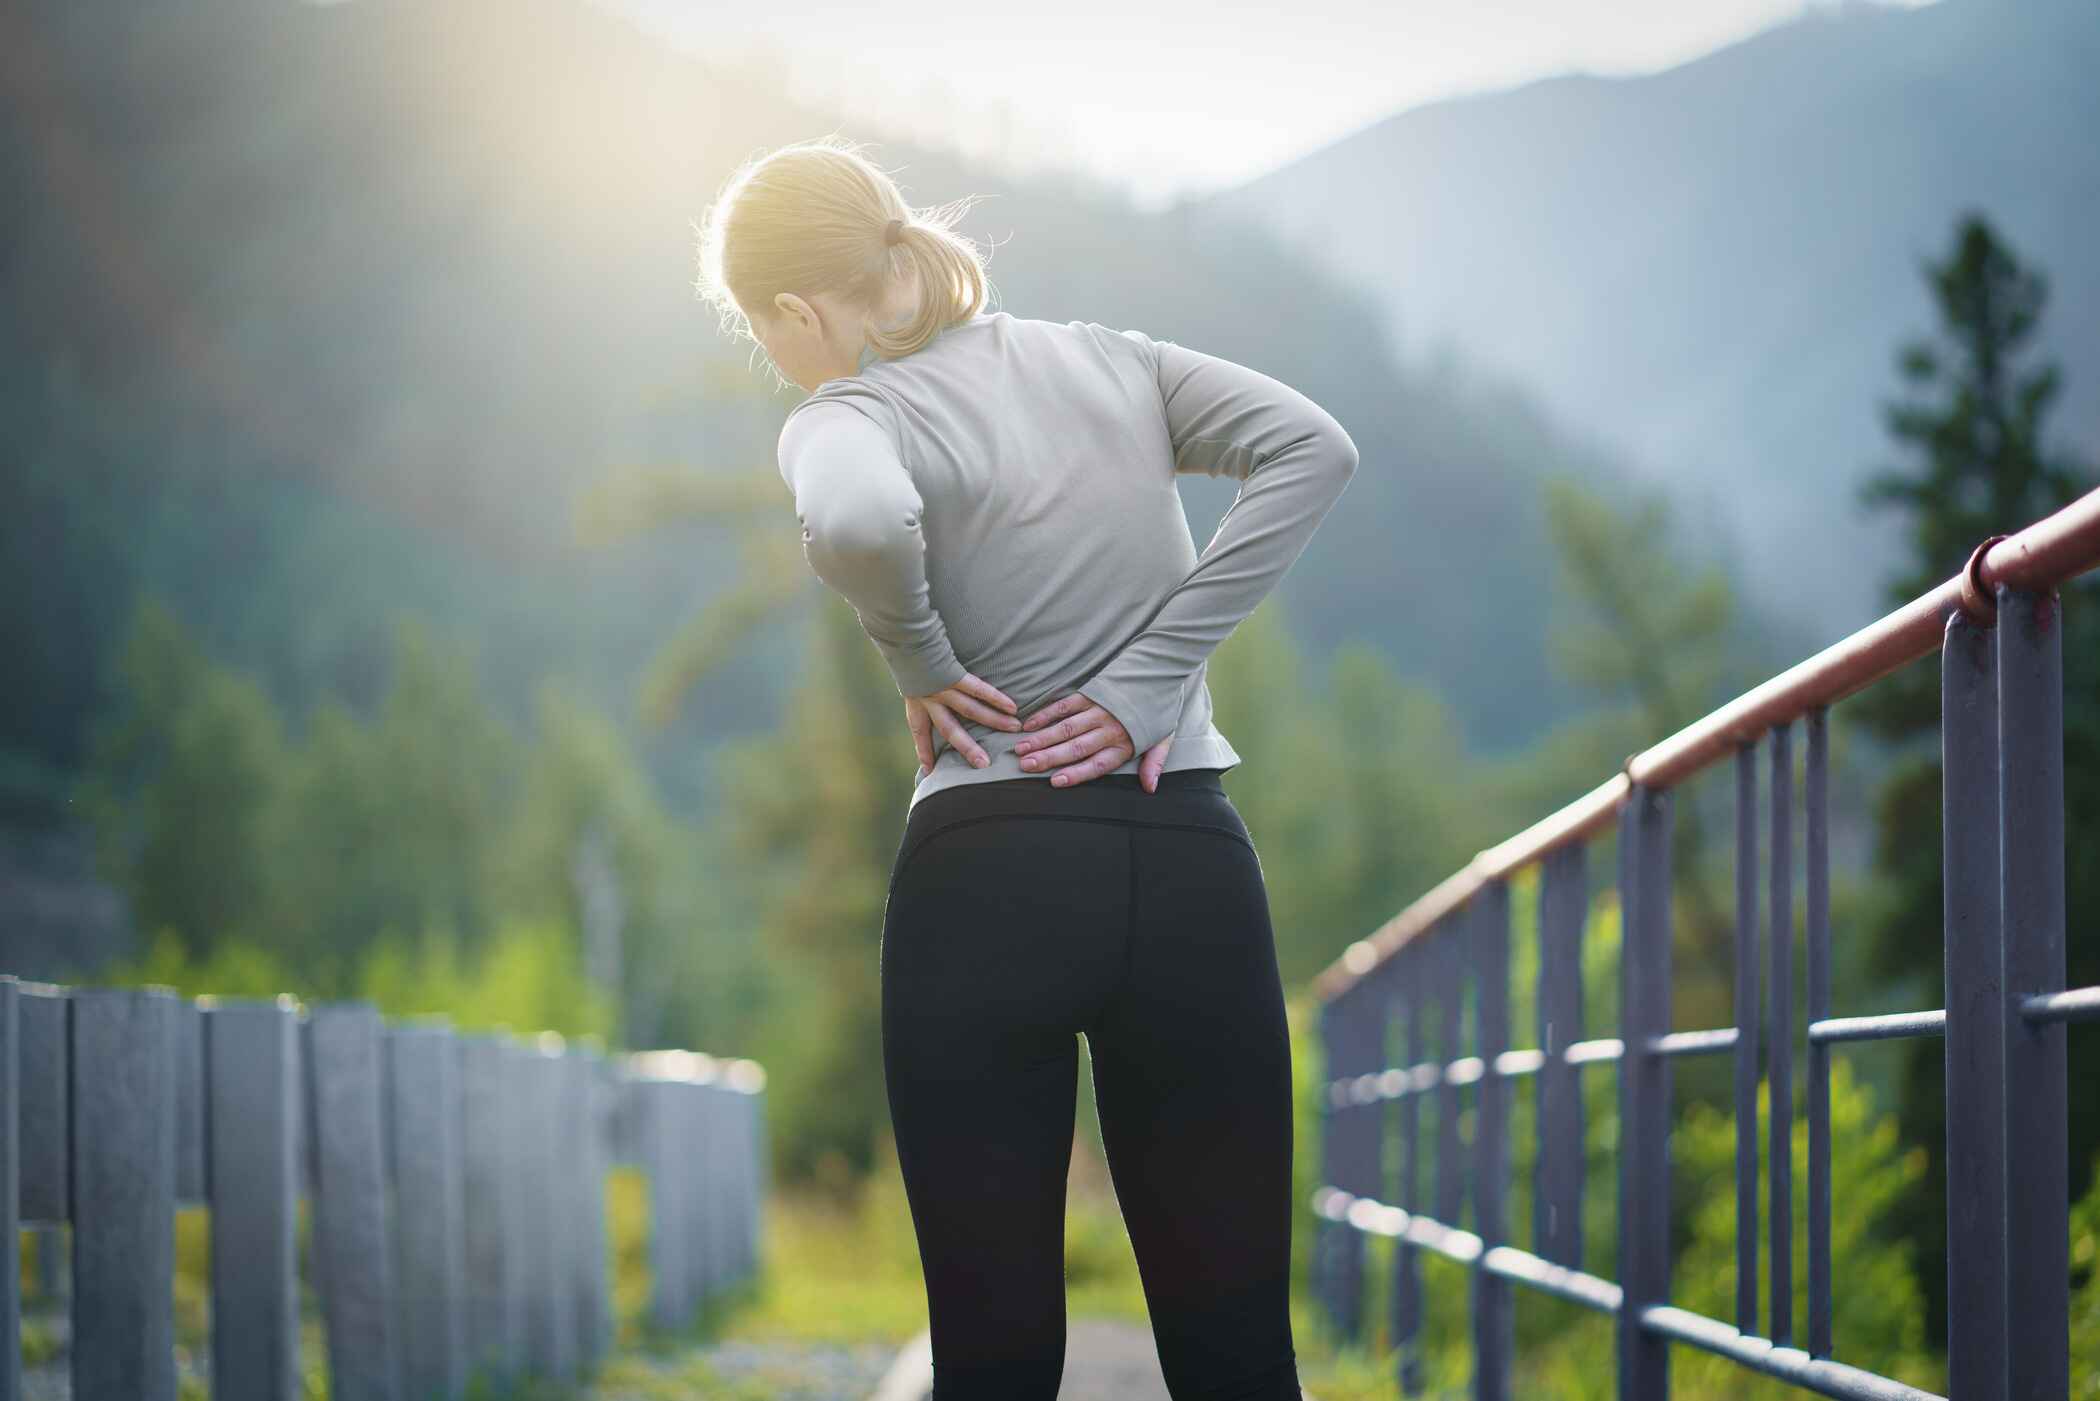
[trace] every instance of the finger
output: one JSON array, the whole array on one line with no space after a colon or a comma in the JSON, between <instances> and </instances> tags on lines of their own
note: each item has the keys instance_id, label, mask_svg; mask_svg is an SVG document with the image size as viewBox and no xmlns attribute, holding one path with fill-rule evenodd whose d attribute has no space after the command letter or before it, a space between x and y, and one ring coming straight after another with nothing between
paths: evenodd
<instances>
[{"instance_id":1,"label":"finger","mask_svg":"<svg viewBox=\"0 0 2100 1401\"><path fill-rule=\"evenodd\" d=\"M1089 706L1078 714L1070 716L1028 738L1016 741L1014 748L1016 753L1025 754L1034 753L1075 738L1099 728L1120 729L1106 710L1098 706Z\"/></svg>"},{"instance_id":2,"label":"finger","mask_svg":"<svg viewBox=\"0 0 2100 1401\"><path fill-rule=\"evenodd\" d=\"M960 690L999 707L1010 715L1018 715L1018 704L995 687L973 674L967 674L953 689Z\"/></svg>"},{"instance_id":3,"label":"finger","mask_svg":"<svg viewBox=\"0 0 2100 1401\"><path fill-rule=\"evenodd\" d=\"M1009 732L1020 731L1020 721L1013 715L1000 711L958 688L951 688L941 693L943 703L952 710L989 727Z\"/></svg>"},{"instance_id":4,"label":"finger","mask_svg":"<svg viewBox=\"0 0 2100 1401\"><path fill-rule=\"evenodd\" d=\"M930 719L923 710L913 712L910 722L915 751L920 765L929 771L935 766L935 754Z\"/></svg>"},{"instance_id":5,"label":"finger","mask_svg":"<svg viewBox=\"0 0 2100 1401\"><path fill-rule=\"evenodd\" d=\"M1141 787L1148 793L1155 792L1172 740L1170 735L1148 750L1140 765Z\"/></svg>"},{"instance_id":6,"label":"finger","mask_svg":"<svg viewBox=\"0 0 2100 1401\"><path fill-rule=\"evenodd\" d=\"M1068 787L1112 772L1130 759L1132 752L1128 742L1116 742L1079 764L1059 771L1051 777L1054 786Z\"/></svg>"},{"instance_id":7,"label":"finger","mask_svg":"<svg viewBox=\"0 0 2100 1401\"><path fill-rule=\"evenodd\" d=\"M949 741L973 766L981 768L989 764L989 757L968 732L961 722L944 706L929 702L926 707L935 724Z\"/></svg>"},{"instance_id":8,"label":"finger","mask_svg":"<svg viewBox=\"0 0 2100 1401\"><path fill-rule=\"evenodd\" d=\"M1082 694L1075 693L1058 700L1034 712L1024 720L1024 730L1034 730L1060 719L1076 714L1092 706L1093 702Z\"/></svg>"},{"instance_id":9,"label":"finger","mask_svg":"<svg viewBox=\"0 0 2100 1401\"><path fill-rule=\"evenodd\" d=\"M1021 767L1028 772L1046 772L1076 763L1097 753L1105 747L1121 743L1119 734L1111 727L1102 727L1091 730L1075 739L1042 751L1029 754L1021 760Z\"/></svg>"}]
</instances>

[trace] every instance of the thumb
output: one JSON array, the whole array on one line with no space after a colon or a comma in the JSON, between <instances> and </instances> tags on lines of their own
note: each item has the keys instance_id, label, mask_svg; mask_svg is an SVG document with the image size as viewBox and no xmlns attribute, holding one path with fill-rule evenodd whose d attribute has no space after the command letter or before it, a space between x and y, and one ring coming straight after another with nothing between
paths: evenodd
<instances>
[{"instance_id":1,"label":"thumb","mask_svg":"<svg viewBox=\"0 0 2100 1401\"><path fill-rule=\"evenodd\" d=\"M1140 763L1139 774L1142 788L1148 793L1155 792L1173 738L1170 734L1147 751Z\"/></svg>"}]
</instances>

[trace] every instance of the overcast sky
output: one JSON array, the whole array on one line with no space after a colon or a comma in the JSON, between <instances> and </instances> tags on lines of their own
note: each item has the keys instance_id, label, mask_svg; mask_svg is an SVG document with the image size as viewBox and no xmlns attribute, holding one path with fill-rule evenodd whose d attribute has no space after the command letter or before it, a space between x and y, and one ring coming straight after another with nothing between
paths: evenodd
<instances>
[{"instance_id":1,"label":"overcast sky","mask_svg":"<svg viewBox=\"0 0 2100 1401\"><path fill-rule=\"evenodd\" d=\"M893 131L1013 163L1077 165L1125 186L1145 203L1247 179L1411 105L1570 71L1625 75L1672 66L1832 0L1304 0L1296 5L1244 0L861 0L774 0L733 8L687 0L610 0L687 47L771 64L787 91L842 113L845 135L874 141Z\"/></svg>"}]
</instances>

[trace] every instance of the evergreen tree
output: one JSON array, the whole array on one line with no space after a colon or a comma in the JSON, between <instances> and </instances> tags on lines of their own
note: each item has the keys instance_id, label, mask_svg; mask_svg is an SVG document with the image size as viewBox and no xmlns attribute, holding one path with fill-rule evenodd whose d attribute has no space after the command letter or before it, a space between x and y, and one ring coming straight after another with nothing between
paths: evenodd
<instances>
[{"instance_id":1,"label":"evergreen tree","mask_svg":"<svg viewBox=\"0 0 2100 1401\"><path fill-rule=\"evenodd\" d=\"M1905 604L1957 574L1981 539L2020 528L2065 506L2094 485L2089 471L2046 446L2042 423L2062 384L2056 365L2026 362L2046 302L2047 280L2022 262L1979 213L1959 219L1948 254L1923 269L1941 319L1938 336L1903 346L1896 362L1908 395L1885 407L1886 426L1910 460L1872 475L1860 492L1870 506L1903 511L1910 544L1909 565L1887 583L1890 606ZM1885 890L1869 932L1875 969L1916 1006L1939 1005L1944 977L1933 952L1943 916L1939 665L1936 653L1881 680L1847 704L1848 714L1877 735L1915 752L1890 774L1878 795L1876 868ZM2063 586L2066 837L2069 851L2091 851L2100 843L2100 600L2088 579ZM1901 1114L1907 1137L1931 1150L1927 1180L1907 1201L1903 1231L1918 1240L1935 1333L1945 1325L1944 1050L1935 1040L1907 1046ZM2091 1096L2073 1096L2071 1140L2075 1191L2100 1145L2100 1115ZM2100 908L2100 872L2091 861L2067 862L2067 905L2074 918ZM2100 983L2100 940L2072 937L2068 954L2071 984ZM2072 1084L2090 1084L2100 1075L2100 1042L2073 1036L2070 1049Z\"/></svg>"}]
</instances>

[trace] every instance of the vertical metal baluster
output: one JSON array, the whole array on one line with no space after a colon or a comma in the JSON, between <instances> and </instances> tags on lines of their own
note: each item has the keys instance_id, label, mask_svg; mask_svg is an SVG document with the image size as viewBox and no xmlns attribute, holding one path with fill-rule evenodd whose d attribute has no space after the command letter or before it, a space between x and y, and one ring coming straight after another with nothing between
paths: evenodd
<instances>
[{"instance_id":1,"label":"vertical metal baluster","mask_svg":"<svg viewBox=\"0 0 2100 1401\"><path fill-rule=\"evenodd\" d=\"M1754 740L1739 747L1735 756L1736 802L1736 887L1734 1020L1739 1034L1734 1054L1734 1099L1736 1134L1736 1325L1744 1335L1758 1333L1758 1244L1760 1148L1756 1102L1759 1077L1760 961L1760 929L1758 917L1757 744Z\"/></svg>"},{"instance_id":2,"label":"vertical metal baluster","mask_svg":"<svg viewBox=\"0 0 2100 1401\"><path fill-rule=\"evenodd\" d=\"M1834 1306L1831 1275L1831 1218L1832 1204L1829 1052L1826 1045L1811 1042L1807 1047L1808 1189L1808 1351L1817 1358L1831 1355ZM1818 706L1808 713L1805 785L1806 939L1807 1021L1812 1024L1830 1016L1829 842L1827 788L1827 708Z\"/></svg>"},{"instance_id":3,"label":"vertical metal baluster","mask_svg":"<svg viewBox=\"0 0 2100 1401\"><path fill-rule=\"evenodd\" d=\"M1542 1257L1572 1269L1582 1268L1585 1150L1581 1071L1564 1060L1567 1048L1583 1037L1582 951L1587 911L1586 852L1581 845L1572 845L1553 852L1544 859L1539 900L1540 977L1537 998L1538 1042L1544 1057L1537 1084L1537 1155L1533 1249Z\"/></svg>"},{"instance_id":4,"label":"vertical metal baluster","mask_svg":"<svg viewBox=\"0 0 2100 1401\"><path fill-rule=\"evenodd\" d=\"M1338 1014L1339 1056L1344 1094L1341 1104L1338 1139L1343 1176L1338 1184L1353 1195L1366 1195L1375 1184L1364 1182L1367 1132L1371 1107L1358 1101L1352 1092L1355 1078L1368 1068L1368 1044L1372 1019L1368 986L1361 978L1335 1000ZM1366 1242L1362 1232L1345 1223L1338 1225L1338 1283L1340 1291L1340 1331L1345 1338L1359 1340L1364 1319L1362 1306Z\"/></svg>"},{"instance_id":5,"label":"vertical metal baluster","mask_svg":"<svg viewBox=\"0 0 2100 1401\"><path fill-rule=\"evenodd\" d=\"M1769 927L1771 962L1768 1033L1770 1246L1771 1304L1771 1339L1782 1346L1791 1342L1791 1148L1792 1092L1791 1074L1793 917L1791 855L1792 764L1791 757L1791 721L1774 727L1771 736L1771 825Z\"/></svg>"},{"instance_id":6,"label":"vertical metal baluster","mask_svg":"<svg viewBox=\"0 0 2100 1401\"><path fill-rule=\"evenodd\" d=\"M1488 880L1471 902L1467 934L1473 946L1477 1007L1477 1045L1484 1069L1479 1085L1475 1140L1474 1207L1475 1229L1486 1249L1505 1243L1504 1202L1508 1173L1508 1117L1509 1083L1496 1072L1496 1059L1507 1048L1510 926L1509 893L1505 879ZM1509 1282L1476 1264L1474 1271L1475 1394L1479 1401L1500 1401L1507 1396L1514 1343Z\"/></svg>"},{"instance_id":7,"label":"vertical metal baluster","mask_svg":"<svg viewBox=\"0 0 2100 1401\"><path fill-rule=\"evenodd\" d=\"M1400 1157L1394 1203L1410 1213L1419 1208L1420 1095L1412 1083L1413 1070L1426 1059L1424 1028L1427 1000L1418 948L1408 945L1393 958L1402 1027L1402 1063L1409 1077L1399 1104ZM1394 1244L1393 1328L1397 1352L1397 1383L1402 1396L1419 1389L1419 1357L1416 1345L1421 1323L1419 1260L1413 1247L1404 1238Z\"/></svg>"},{"instance_id":8,"label":"vertical metal baluster","mask_svg":"<svg viewBox=\"0 0 2100 1401\"><path fill-rule=\"evenodd\" d=\"M1621 815L1622 895L1626 924L1621 953L1621 1015L1624 1050L1620 1063L1621 1136L1619 1174L1620 1280L1624 1301L1617 1321L1620 1401L1664 1401L1668 1393L1668 1344L1642 1327L1644 1309L1667 1303L1669 1295L1669 1161L1670 1061L1650 1049L1653 1039L1669 1031L1671 943L1669 864L1671 793L1633 786Z\"/></svg>"},{"instance_id":9,"label":"vertical metal baluster","mask_svg":"<svg viewBox=\"0 0 2100 1401\"><path fill-rule=\"evenodd\" d=\"M1465 1188L1465 1163L1460 1133L1461 1087L1449 1081L1448 1069L1463 1056L1463 1002L1465 991L1465 963L1464 930L1455 918L1448 916L1430 930L1432 955L1438 970L1440 1017L1438 1108L1438 1126L1436 1218L1449 1229L1463 1227Z\"/></svg>"},{"instance_id":10,"label":"vertical metal baluster","mask_svg":"<svg viewBox=\"0 0 2100 1401\"><path fill-rule=\"evenodd\" d=\"M0 1401L19 1401L22 1393L20 1332L21 1297L20 1232L20 1080L19 985L14 975L0 975Z\"/></svg>"},{"instance_id":11,"label":"vertical metal baluster","mask_svg":"<svg viewBox=\"0 0 2100 1401\"><path fill-rule=\"evenodd\" d=\"M1946 1144L1950 1395L2000 1401L2007 1396L2005 1212L2004 1045L1999 888L1999 731L1994 629L1956 611L1946 622L1942 653L1942 729Z\"/></svg>"},{"instance_id":12,"label":"vertical metal baluster","mask_svg":"<svg viewBox=\"0 0 2100 1401\"><path fill-rule=\"evenodd\" d=\"M2064 990L2066 978L2066 901L2063 739L2062 600L2054 589L2041 594L1999 586L1996 630L2001 770L2005 1137L2019 1148L2007 1163L2007 1237L2010 1394L2017 1397L2061 1397L2069 1391L2068 1210L2069 1206L2067 1028L2061 1021L2031 1024L2020 1011L2023 998Z\"/></svg>"},{"instance_id":13,"label":"vertical metal baluster","mask_svg":"<svg viewBox=\"0 0 2100 1401\"><path fill-rule=\"evenodd\" d=\"M1340 1073L1337 1051L1337 997L1322 1002L1318 1009L1318 1034L1321 1052L1320 1093L1318 1099L1320 1143L1320 1182L1332 1187L1342 1188L1343 1167L1336 1151L1340 1104L1338 1100ZM1338 1250L1337 1241L1342 1225L1323 1216L1316 1229L1311 1262L1313 1294L1327 1310L1330 1322L1339 1330L1341 1323L1341 1300L1336 1286Z\"/></svg>"}]
</instances>

